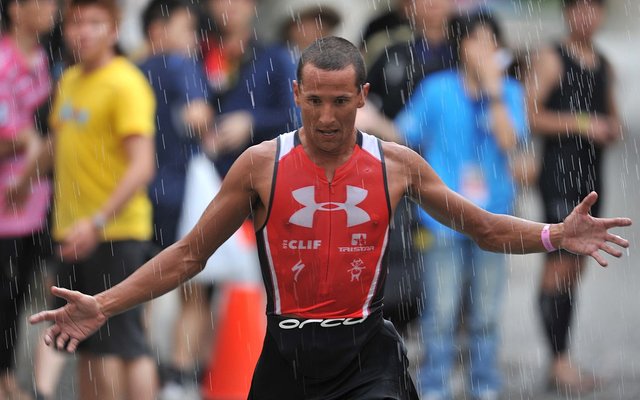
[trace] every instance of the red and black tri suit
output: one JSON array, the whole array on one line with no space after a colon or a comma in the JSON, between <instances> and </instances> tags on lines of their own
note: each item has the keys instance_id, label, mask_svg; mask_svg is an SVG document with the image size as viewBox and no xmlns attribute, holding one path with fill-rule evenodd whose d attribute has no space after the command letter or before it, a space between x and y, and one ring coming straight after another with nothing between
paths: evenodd
<instances>
[{"instance_id":1,"label":"red and black tri suit","mask_svg":"<svg viewBox=\"0 0 640 400\"><path fill-rule=\"evenodd\" d=\"M267 294L267 332L264 348L254 376L250 398L276 398L284 396L325 399L360 396L353 391L375 386L387 378L394 381L379 389L386 392L402 392L397 383L409 379L405 374L406 358L402 344L392 325L382 319L383 292L387 266L387 245L391 211L383 153L380 140L360 131L353 152L348 160L336 169L333 179L329 182L324 170L311 161L300 144L298 131L282 134L278 139L272 186L266 222L256 233L260 261ZM388 369L390 352L395 365Z\"/></svg>"}]
</instances>

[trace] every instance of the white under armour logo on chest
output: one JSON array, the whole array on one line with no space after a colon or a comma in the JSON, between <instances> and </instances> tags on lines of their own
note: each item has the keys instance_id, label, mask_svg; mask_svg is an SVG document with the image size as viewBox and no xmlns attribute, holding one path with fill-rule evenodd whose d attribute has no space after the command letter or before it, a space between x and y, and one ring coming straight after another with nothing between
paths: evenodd
<instances>
[{"instance_id":1,"label":"white under armour logo on chest","mask_svg":"<svg viewBox=\"0 0 640 400\"><path fill-rule=\"evenodd\" d=\"M317 203L315 199L315 187L311 186L305 187L292 191L292 195L296 201L305 206L305 207L297 211L290 217L289 222L296 225L309 228L313 227L313 220L314 214L318 211L324 212L341 210L346 212L347 218L347 227L355 226L370 221L371 219L368 213L357 205L364 201L368 195L368 191L358 187L346 185L346 200L344 203L338 202L327 202Z\"/></svg>"}]
</instances>

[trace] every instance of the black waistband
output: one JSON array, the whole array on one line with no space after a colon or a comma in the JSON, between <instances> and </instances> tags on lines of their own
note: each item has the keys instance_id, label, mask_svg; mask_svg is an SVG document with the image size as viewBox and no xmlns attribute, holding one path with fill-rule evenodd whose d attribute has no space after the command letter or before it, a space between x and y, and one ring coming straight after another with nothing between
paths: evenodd
<instances>
[{"instance_id":1,"label":"black waistband","mask_svg":"<svg viewBox=\"0 0 640 400\"><path fill-rule=\"evenodd\" d=\"M320 378L325 378L339 374L357 355L370 338L382 328L384 322L381 311L366 318L338 318L316 319L302 319L273 315L267 317L267 330L274 340L281 355L293 365L302 375Z\"/></svg>"}]
</instances>

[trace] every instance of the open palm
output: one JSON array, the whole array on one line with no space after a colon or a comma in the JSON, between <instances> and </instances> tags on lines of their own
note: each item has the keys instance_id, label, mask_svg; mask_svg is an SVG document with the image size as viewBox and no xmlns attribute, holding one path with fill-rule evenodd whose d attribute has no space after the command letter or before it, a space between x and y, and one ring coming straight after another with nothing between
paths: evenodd
<instances>
[{"instance_id":1,"label":"open palm","mask_svg":"<svg viewBox=\"0 0 640 400\"><path fill-rule=\"evenodd\" d=\"M594 218L589 214L590 208L596 203L598 197L596 192L591 192L580 204L576 206L569 216L564 221L564 233L561 247L566 250L575 254L592 256L601 266L606 266L609 264L600 252L601 250L615 257L620 257L623 253L618 249L613 247L608 243L612 243L624 248L629 247L629 242L618 235L612 234L607 231L612 228L632 225L630 218Z\"/></svg>"},{"instance_id":2,"label":"open palm","mask_svg":"<svg viewBox=\"0 0 640 400\"><path fill-rule=\"evenodd\" d=\"M52 294L66 300L67 304L63 307L54 310L46 311L33 315L28 319L33 325L47 320L55 323L44 332L44 339L46 344L56 346L60 351L65 349L69 352L73 352L77 349L78 344L100 328L105 323L107 319L100 310L97 300L93 296L89 296L79 292L53 286L51 289Z\"/></svg>"}]
</instances>

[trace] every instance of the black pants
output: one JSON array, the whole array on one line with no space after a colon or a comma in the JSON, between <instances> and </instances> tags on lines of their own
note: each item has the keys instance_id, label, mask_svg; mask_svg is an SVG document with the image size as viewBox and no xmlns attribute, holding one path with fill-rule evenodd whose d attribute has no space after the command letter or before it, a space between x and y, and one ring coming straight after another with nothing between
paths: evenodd
<instances>
[{"instance_id":1,"label":"black pants","mask_svg":"<svg viewBox=\"0 0 640 400\"><path fill-rule=\"evenodd\" d=\"M28 292L28 286L36 264L45 256L43 250L43 240L48 240L48 236L41 234L35 234L27 237L8 239L0 239L0 375L15 368L15 351L17 344L19 322L18 318L23 306L25 297Z\"/></svg>"}]
</instances>

